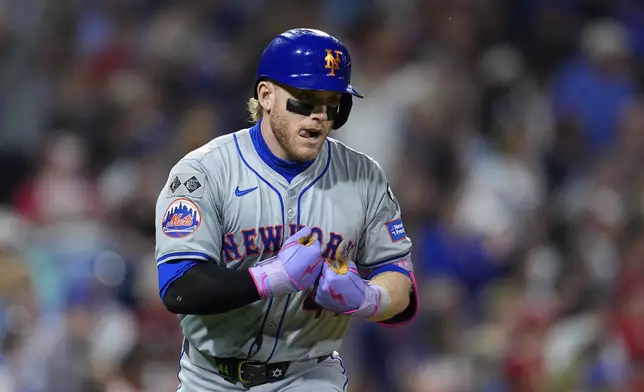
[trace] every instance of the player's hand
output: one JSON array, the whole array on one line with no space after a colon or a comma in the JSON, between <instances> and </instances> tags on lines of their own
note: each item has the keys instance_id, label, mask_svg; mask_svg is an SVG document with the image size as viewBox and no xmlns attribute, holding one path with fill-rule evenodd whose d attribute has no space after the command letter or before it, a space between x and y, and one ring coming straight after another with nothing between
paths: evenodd
<instances>
[{"instance_id":1,"label":"player's hand","mask_svg":"<svg viewBox=\"0 0 644 392\"><path fill-rule=\"evenodd\" d=\"M304 290L312 286L320 275L323 263L321 256L321 245L316 234L312 234L310 227L304 227L286 240L284 245L276 256L263 261L248 270L253 278L262 299L280 296Z\"/></svg>"},{"instance_id":2,"label":"player's hand","mask_svg":"<svg viewBox=\"0 0 644 392\"><path fill-rule=\"evenodd\" d=\"M322 270L322 274L317 287L315 295L315 302L322 307L328 310L339 314L350 315L355 314L367 318L373 316L378 310L379 294L379 290L374 287L368 285L368 281L362 279L358 271L356 264L343 255L343 251L339 249L336 253L336 260L332 262L325 262Z\"/></svg>"}]
</instances>

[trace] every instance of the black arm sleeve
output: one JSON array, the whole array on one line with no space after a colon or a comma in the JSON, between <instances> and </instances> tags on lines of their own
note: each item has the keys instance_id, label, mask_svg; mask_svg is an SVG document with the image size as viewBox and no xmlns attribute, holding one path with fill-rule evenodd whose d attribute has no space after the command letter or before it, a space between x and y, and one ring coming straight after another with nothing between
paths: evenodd
<instances>
[{"instance_id":1,"label":"black arm sleeve","mask_svg":"<svg viewBox=\"0 0 644 392\"><path fill-rule=\"evenodd\" d=\"M170 284L163 298L164 305L169 311L176 314L207 315L224 313L244 306L260 299L256 286L248 270L233 270L213 264L200 262L189 269L180 277Z\"/></svg>"}]
</instances>

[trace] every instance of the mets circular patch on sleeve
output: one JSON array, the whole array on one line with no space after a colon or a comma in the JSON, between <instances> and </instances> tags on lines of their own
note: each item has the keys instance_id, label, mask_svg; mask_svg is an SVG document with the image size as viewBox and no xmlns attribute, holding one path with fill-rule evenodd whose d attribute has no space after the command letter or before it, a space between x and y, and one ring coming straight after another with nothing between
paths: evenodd
<instances>
[{"instance_id":1,"label":"mets circular patch on sleeve","mask_svg":"<svg viewBox=\"0 0 644 392\"><path fill-rule=\"evenodd\" d=\"M173 201L168 207L162 219L162 230L165 235L172 238L182 238L190 235L196 231L200 225L202 219L200 210L194 202L186 198L180 198Z\"/></svg>"}]
</instances>

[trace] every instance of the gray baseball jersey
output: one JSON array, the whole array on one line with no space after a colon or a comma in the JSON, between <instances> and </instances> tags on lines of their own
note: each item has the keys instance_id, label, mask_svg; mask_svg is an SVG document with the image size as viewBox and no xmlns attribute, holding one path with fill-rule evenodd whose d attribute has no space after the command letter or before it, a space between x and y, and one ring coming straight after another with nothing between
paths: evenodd
<instances>
[{"instance_id":1,"label":"gray baseball jersey","mask_svg":"<svg viewBox=\"0 0 644 392\"><path fill-rule=\"evenodd\" d=\"M343 240L348 246L350 258L356 262L365 278L376 268L395 263L411 272L412 266L409 260L411 241L405 234L398 204L381 169L375 161L329 137L314 163L290 182L264 163L254 146L248 128L218 138L186 155L172 168L167 183L159 196L156 209L156 257L158 266L187 259L216 263L234 269L247 269L259 261L274 256L286 239L304 225L311 227L319 236L325 258L332 258ZM310 289L280 298L259 301L223 314L207 316L181 315L179 319L184 335L191 345L204 355L243 358L271 362L306 360L330 353L338 349L347 330L351 318L324 311L313 302Z\"/></svg>"}]
</instances>

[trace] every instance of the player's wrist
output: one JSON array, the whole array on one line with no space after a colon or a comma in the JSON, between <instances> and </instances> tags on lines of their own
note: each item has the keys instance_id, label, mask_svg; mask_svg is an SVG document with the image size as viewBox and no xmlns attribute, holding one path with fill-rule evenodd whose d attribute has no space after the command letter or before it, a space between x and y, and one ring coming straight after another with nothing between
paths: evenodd
<instances>
[{"instance_id":1,"label":"player's wrist","mask_svg":"<svg viewBox=\"0 0 644 392\"><path fill-rule=\"evenodd\" d=\"M378 285L373 285L365 284L364 300L362 304L352 315L367 319L378 317L389 308L390 298L388 291L384 286Z\"/></svg>"},{"instance_id":2,"label":"player's wrist","mask_svg":"<svg viewBox=\"0 0 644 392\"><path fill-rule=\"evenodd\" d=\"M261 299L266 299L274 297L286 295L297 291L297 289L291 280L288 273L282 263L274 256L253 267L248 270L256 286Z\"/></svg>"}]
</instances>

